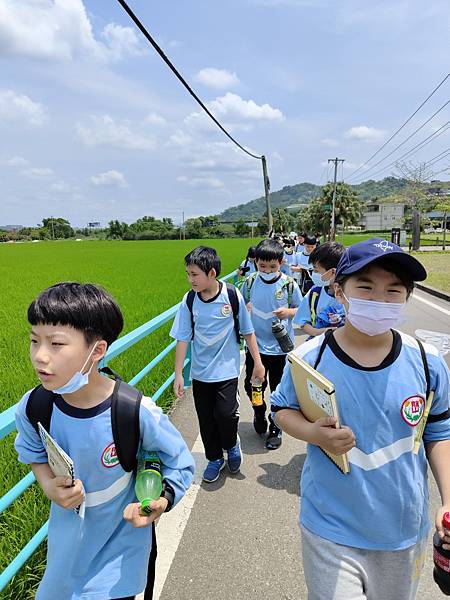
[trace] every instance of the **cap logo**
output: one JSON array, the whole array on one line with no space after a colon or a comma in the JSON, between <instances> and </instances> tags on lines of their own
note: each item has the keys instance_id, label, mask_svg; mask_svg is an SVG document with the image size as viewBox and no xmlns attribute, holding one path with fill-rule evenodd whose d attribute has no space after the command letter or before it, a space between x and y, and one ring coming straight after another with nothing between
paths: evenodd
<instances>
[{"instance_id":1,"label":"cap logo","mask_svg":"<svg viewBox=\"0 0 450 600\"><path fill-rule=\"evenodd\" d=\"M389 242L386 240L384 240L379 243L373 245L379 248L384 252L389 249L392 250L393 250L393 246L389 245Z\"/></svg>"}]
</instances>

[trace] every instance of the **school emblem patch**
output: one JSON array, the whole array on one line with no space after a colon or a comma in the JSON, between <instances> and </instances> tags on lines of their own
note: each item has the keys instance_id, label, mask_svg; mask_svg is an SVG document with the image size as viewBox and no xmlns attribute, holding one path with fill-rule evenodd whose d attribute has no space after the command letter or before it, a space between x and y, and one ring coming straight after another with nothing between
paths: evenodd
<instances>
[{"instance_id":1,"label":"school emblem patch","mask_svg":"<svg viewBox=\"0 0 450 600\"><path fill-rule=\"evenodd\" d=\"M107 446L104 450L101 457L101 461L104 467L111 468L119 464L119 460L117 455L116 448L114 442Z\"/></svg>"},{"instance_id":2,"label":"school emblem patch","mask_svg":"<svg viewBox=\"0 0 450 600\"><path fill-rule=\"evenodd\" d=\"M409 425L413 427L417 426L420 422L424 414L425 406L425 401L423 397L418 395L416 396L412 396L404 400L401 407L401 415L405 422Z\"/></svg>"},{"instance_id":3,"label":"school emblem patch","mask_svg":"<svg viewBox=\"0 0 450 600\"><path fill-rule=\"evenodd\" d=\"M232 311L231 305L230 304L226 304L222 306L221 310L221 314L225 317L227 317L231 315Z\"/></svg>"},{"instance_id":4,"label":"school emblem patch","mask_svg":"<svg viewBox=\"0 0 450 600\"><path fill-rule=\"evenodd\" d=\"M275 293L275 298L278 300L282 300L284 297L284 288L279 288Z\"/></svg>"}]
</instances>

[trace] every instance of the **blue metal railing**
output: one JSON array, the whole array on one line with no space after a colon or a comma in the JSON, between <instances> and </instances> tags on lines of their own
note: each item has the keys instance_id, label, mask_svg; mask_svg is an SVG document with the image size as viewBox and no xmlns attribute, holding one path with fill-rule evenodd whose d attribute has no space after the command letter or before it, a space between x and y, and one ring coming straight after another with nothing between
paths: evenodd
<instances>
[{"instance_id":1,"label":"blue metal railing","mask_svg":"<svg viewBox=\"0 0 450 600\"><path fill-rule=\"evenodd\" d=\"M115 341L108 350L101 366L106 366L112 359L118 356L155 331L174 317L178 310L180 302L159 315ZM0 575L0 592L2 591L47 536L48 528L48 520L23 548ZM36 481L32 471L24 477L0 499L0 514L6 509L29 487ZM138 373L129 381L130 385L135 385L169 354L176 347L176 341L172 341ZM17 404L0 413L0 440L16 429L14 416ZM172 373L152 395L152 399L156 402L174 380L176 374ZM189 387L191 383L190 376L191 354L189 345L184 365L184 386ZM236 277L237 271L235 271L222 278L222 282Z\"/></svg>"}]
</instances>

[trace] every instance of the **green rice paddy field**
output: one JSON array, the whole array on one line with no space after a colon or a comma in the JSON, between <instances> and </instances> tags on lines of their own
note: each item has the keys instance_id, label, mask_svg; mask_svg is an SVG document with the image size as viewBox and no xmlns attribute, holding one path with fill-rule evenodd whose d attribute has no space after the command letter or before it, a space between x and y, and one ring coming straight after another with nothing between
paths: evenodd
<instances>
[{"instance_id":1,"label":"green rice paddy field","mask_svg":"<svg viewBox=\"0 0 450 600\"><path fill-rule=\"evenodd\" d=\"M124 314L125 324L123 333L127 333L178 302L189 287L184 268L183 258L198 242L189 241L97 242L62 242L7 244L0 245L0 278L2 282L0 313L0 412L17 402L25 392L38 383L28 358L29 338L29 327L26 316L28 305L37 294L51 284L65 280L99 283L111 292L118 301ZM0 517L0 572L5 567L45 521L48 513L48 502L42 495L37 485L33 486ZM110 364L128 381L169 343L169 323ZM0 596L4 600L28 600L34 597L35 589L43 574L45 554L45 543L39 549ZM28 467L18 464L13 445L14 433L0 442L0 497L28 472ZM215 246L222 259L222 276L233 271L245 256L250 240L246 239L204 240L198 243ZM173 370L174 353L171 353L162 363L141 381L138 387L150 396ZM162 406L167 408L172 398L169 390L161 399Z\"/></svg>"}]
</instances>

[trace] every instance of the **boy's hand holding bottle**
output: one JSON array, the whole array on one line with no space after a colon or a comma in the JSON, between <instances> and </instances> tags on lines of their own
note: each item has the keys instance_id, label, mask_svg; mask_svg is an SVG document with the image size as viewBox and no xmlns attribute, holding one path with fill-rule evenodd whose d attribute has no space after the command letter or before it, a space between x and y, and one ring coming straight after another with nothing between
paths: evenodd
<instances>
[{"instance_id":1,"label":"boy's hand holding bottle","mask_svg":"<svg viewBox=\"0 0 450 600\"><path fill-rule=\"evenodd\" d=\"M255 363L252 374L252 380L258 380L262 383L265 379L265 368L261 361L259 363Z\"/></svg>"},{"instance_id":2,"label":"boy's hand holding bottle","mask_svg":"<svg viewBox=\"0 0 450 600\"><path fill-rule=\"evenodd\" d=\"M312 434L310 442L323 448L333 454L340 455L344 454L356 446L356 441L355 436L351 429L346 426L336 429L336 417L326 417L317 420L312 424Z\"/></svg>"},{"instance_id":3,"label":"boy's hand holding bottle","mask_svg":"<svg viewBox=\"0 0 450 600\"><path fill-rule=\"evenodd\" d=\"M450 550L450 530L444 528L443 522L443 518L446 513L450 513L450 505L446 504L441 507L437 510L435 520L435 524L436 530L439 536L442 546L446 550Z\"/></svg>"},{"instance_id":4,"label":"boy's hand holding bottle","mask_svg":"<svg viewBox=\"0 0 450 600\"><path fill-rule=\"evenodd\" d=\"M150 515L145 515L141 513L141 503L130 503L125 507L123 515L124 519L132 524L136 528L142 528L150 525L164 513L168 505L168 500L165 498L160 497L160 498L151 502L149 506L152 511Z\"/></svg>"}]
</instances>

